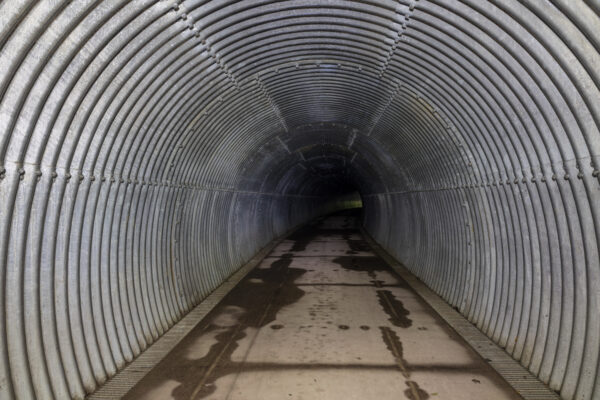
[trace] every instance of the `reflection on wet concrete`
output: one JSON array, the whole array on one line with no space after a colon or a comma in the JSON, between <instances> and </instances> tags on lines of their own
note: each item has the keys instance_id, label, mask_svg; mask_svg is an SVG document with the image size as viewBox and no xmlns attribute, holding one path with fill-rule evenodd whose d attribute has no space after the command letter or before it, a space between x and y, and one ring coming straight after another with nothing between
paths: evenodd
<instances>
[{"instance_id":1,"label":"reflection on wet concrete","mask_svg":"<svg viewBox=\"0 0 600 400\"><path fill-rule=\"evenodd\" d=\"M309 399L319 398L328 399L349 398L346 391L356 398L385 398L428 399L440 392L439 383L426 377L433 373L458 381L468 380L475 389L462 390L463 399L482 398L479 394L493 388L492 399L519 399L518 395L503 385L497 376L484 377L492 371L443 326L431 310L426 310L405 282L372 252L359 233L355 216L347 212L311 224L288 238L294 244L280 244L277 258L268 257L219 303L207 317L162 361L127 394L127 399L267 399L274 398ZM407 355L406 341L424 340L417 335L428 335L456 353L446 358L412 352L414 360ZM336 242L327 248L347 255L333 256L309 249L317 241ZM311 383L306 388L299 383L307 373ZM369 387L369 382L381 381L389 386ZM485 383L477 386L472 383L474 377Z\"/></svg>"}]
</instances>

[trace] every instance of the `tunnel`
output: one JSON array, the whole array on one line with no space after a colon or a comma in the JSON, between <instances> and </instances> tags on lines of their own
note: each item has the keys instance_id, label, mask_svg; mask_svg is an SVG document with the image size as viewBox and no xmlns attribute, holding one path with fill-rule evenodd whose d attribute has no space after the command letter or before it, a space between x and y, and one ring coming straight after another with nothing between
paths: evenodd
<instances>
[{"instance_id":1,"label":"tunnel","mask_svg":"<svg viewBox=\"0 0 600 400\"><path fill-rule=\"evenodd\" d=\"M600 4L595 0L245 0L84 0L4 0L0 6L0 399L82 399L93 393L141 355L269 243L317 217L361 205L360 226L373 241L534 376L564 399L600 399Z\"/></svg>"}]
</instances>

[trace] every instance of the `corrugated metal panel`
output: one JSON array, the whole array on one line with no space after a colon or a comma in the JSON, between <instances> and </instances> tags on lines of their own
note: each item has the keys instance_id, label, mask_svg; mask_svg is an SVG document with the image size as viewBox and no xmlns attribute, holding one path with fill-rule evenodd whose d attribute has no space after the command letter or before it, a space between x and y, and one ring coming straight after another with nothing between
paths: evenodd
<instances>
[{"instance_id":1,"label":"corrugated metal panel","mask_svg":"<svg viewBox=\"0 0 600 400\"><path fill-rule=\"evenodd\" d=\"M101 1L11 0L0 3L0 310L0 398L83 398L143 351L269 241L317 214L339 207L349 199L331 197L358 187L365 203L364 226L378 242L517 360L566 399L600 398L600 290L599 233L600 7L593 0L517 0L229 1L165 0Z\"/></svg>"}]
</instances>

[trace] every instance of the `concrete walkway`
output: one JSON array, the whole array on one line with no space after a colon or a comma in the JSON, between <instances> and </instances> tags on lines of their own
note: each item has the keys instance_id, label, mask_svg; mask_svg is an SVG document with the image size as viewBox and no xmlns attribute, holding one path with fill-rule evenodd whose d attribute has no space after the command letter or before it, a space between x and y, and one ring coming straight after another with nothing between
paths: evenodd
<instances>
[{"instance_id":1,"label":"concrete walkway","mask_svg":"<svg viewBox=\"0 0 600 400\"><path fill-rule=\"evenodd\" d=\"M177 347L128 393L126 399L229 399L234 400L333 399L413 399L476 400L521 399L519 395L509 386L379 258L370 249L357 228L357 218L347 212L320 220L296 233L284 241L223 300Z\"/></svg>"}]
</instances>

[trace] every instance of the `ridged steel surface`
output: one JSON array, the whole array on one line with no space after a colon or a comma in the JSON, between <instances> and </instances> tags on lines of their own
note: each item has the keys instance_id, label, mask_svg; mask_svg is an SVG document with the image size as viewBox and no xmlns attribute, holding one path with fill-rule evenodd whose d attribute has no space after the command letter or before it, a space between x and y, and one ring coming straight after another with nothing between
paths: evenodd
<instances>
[{"instance_id":1,"label":"ridged steel surface","mask_svg":"<svg viewBox=\"0 0 600 400\"><path fill-rule=\"evenodd\" d=\"M84 398L145 349L269 241L317 214L341 207L356 186L365 204L364 227L381 245L523 365L567 399L600 399L600 266L598 253L600 232L600 4L595 0L449 0L347 1L338 0L242 1L114 1L7 0L0 2L0 390L0 398Z\"/></svg>"}]
</instances>

